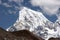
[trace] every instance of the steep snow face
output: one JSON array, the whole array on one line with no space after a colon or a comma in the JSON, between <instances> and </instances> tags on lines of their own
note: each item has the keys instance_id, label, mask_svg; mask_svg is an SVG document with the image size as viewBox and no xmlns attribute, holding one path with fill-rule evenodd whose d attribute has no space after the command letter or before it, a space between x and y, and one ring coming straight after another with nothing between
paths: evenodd
<instances>
[{"instance_id":1,"label":"steep snow face","mask_svg":"<svg viewBox=\"0 0 60 40\"><path fill-rule=\"evenodd\" d=\"M32 34L35 34L40 37L41 37L46 40L47 40L51 37L58 37L59 29L57 32L57 28L60 28L57 26L60 26L55 23L54 25L51 21L50 21L40 12L35 11L25 7L22 7L24 8L20 11L19 12L19 17L14 25L13 25L7 29L7 31L11 31L11 32L15 31L24 30L25 29L30 31L34 33Z\"/></svg>"},{"instance_id":2,"label":"steep snow face","mask_svg":"<svg viewBox=\"0 0 60 40\"><path fill-rule=\"evenodd\" d=\"M44 17L44 16L41 12L37 12L32 10L25 7L20 11L19 12L19 20L18 18L16 22L13 26L14 28L12 29L16 28L17 30L21 30L26 29L31 31L35 30L33 29L38 27L36 26L42 26L46 24L43 24L47 22L45 21L50 21L48 19ZM7 31L9 29L8 27ZM12 30L11 29L11 31L12 31Z\"/></svg>"}]
</instances>

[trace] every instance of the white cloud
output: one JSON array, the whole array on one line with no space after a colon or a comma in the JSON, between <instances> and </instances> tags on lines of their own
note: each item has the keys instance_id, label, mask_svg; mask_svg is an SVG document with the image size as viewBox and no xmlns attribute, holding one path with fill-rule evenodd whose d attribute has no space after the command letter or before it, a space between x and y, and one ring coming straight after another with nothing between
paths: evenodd
<instances>
[{"instance_id":1,"label":"white cloud","mask_svg":"<svg viewBox=\"0 0 60 40\"><path fill-rule=\"evenodd\" d=\"M56 0L31 0L30 3L31 1L32 5L37 6L48 6L52 5L53 6L60 5L60 1Z\"/></svg>"},{"instance_id":2,"label":"white cloud","mask_svg":"<svg viewBox=\"0 0 60 40\"><path fill-rule=\"evenodd\" d=\"M50 15L56 14L60 6L60 0L30 0L31 4L34 6L38 6L42 8L44 12L45 12L49 15ZM51 14L49 14L49 13L50 13Z\"/></svg>"}]
</instances>

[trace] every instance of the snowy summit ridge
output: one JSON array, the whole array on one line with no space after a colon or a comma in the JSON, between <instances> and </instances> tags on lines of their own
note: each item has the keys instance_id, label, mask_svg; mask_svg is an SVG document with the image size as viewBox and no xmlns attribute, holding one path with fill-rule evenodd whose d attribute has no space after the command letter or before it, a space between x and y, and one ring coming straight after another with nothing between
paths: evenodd
<instances>
[{"instance_id":1,"label":"snowy summit ridge","mask_svg":"<svg viewBox=\"0 0 60 40\"><path fill-rule=\"evenodd\" d=\"M7 29L7 31L11 31L11 32L15 31L24 30L25 29L30 31L31 32L32 32L37 35L43 38L44 39L48 40L50 37L58 37L59 34L60 35L59 33L58 35L59 32L60 31L56 29L60 27L59 26L58 23L53 23L50 21L40 12L35 11L25 7L22 7L24 8L20 11L19 12L19 17L14 25L13 25Z\"/></svg>"},{"instance_id":2,"label":"snowy summit ridge","mask_svg":"<svg viewBox=\"0 0 60 40\"><path fill-rule=\"evenodd\" d=\"M49 21L47 18L44 17L44 15L41 12L37 12L25 7L21 11L19 11L19 17L16 22L13 26L17 28L17 30L22 30L23 29L23 25L25 27L26 24L28 26L30 25L30 29L32 26L37 27L38 25L41 25L41 26L45 24L43 22ZM22 29L20 29L22 24ZM19 24L20 26L16 25ZM7 29L7 32L9 28ZM20 28L18 29L19 26ZM13 31L11 30L11 31ZM17 26L17 27L16 26ZM24 29L25 29L25 28ZM32 30L31 31L32 31Z\"/></svg>"}]
</instances>

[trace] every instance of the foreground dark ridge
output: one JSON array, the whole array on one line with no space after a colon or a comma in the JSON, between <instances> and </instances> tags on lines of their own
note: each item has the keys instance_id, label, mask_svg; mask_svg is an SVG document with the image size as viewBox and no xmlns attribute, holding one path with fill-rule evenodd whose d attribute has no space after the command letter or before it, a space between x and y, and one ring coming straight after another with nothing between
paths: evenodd
<instances>
[{"instance_id":1,"label":"foreground dark ridge","mask_svg":"<svg viewBox=\"0 0 60 40\"><path fill-rule=\"evenodd\" d=\"M39 38L35 35L34 35L30 32L26 30L17 31L13 32L8 32L0 28L0 40L44 40L41 38Z\"/></svg>"},{"instance_id":2,"label":"foreground dark ridge","mask_svg":"<svg viewBox=\"0 0 60 40\"><path fill-rule=\"evenodd\" d=\"M24 30L12 32L8 32L4 30L1 28L0 29L0 40L44 40L42 38L38 37L29 31L28 30ZM60 40L59 38L51 38L48 40Z\"/></svg>"},{"instance_id":3,"label":"foreground dark ridge","mask_svg":"<svg viewBox=\"0 0 60 40\"><path fill-rule=\"evenodd\" d=\"M51 38L48 40L60 40L60 38Z\"/></svg>"}]
</instances>

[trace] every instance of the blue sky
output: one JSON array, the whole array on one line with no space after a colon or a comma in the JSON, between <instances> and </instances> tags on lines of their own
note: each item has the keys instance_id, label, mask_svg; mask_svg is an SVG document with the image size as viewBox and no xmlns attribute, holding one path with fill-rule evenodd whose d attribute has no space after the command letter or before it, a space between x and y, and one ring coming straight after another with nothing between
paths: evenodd
<instances>
[{"instance_id":1,"label":"blue sky","mask_svg":"<svg viewBox=\"0 0 60 40\"><path fill-rule=\"evenodd\" d=\"M9 26L13 25L19 16L19 9L17 9L21 6L23 6L31 8L33 10L38 11L38 10L44 14L44 16L50 20L50 21L55 22L57 20L57 16L55 15L53 15L49 16L48 14L44 13L43 12L41 8L38 6L34 6L28 1L30 0L26 0L20 3L19 4L17 0L17 3L16 0L14 1L2 0L1 0L0 9L0 27L2 27L4 29L8 28ZM4 4L5 3L7 4ZM8 6L7 7L7 5L8 5Z\"/></svg>"},{"instance_id":2,"label":"blue sky","mask_svg":"<svg viewBox=\"0 0 60 40\"><path fill-rule=\"evenodd\" d=\"M5 29L14 24L17 19L19 14L19 10L18 10L13 6L19 6L17 4L13 2L9 3L9 2L6 0L7 1L2 0L2 5L1 3L0 6L0 28L1 26L4 30ZM4 5L3 4L4 3L8 3L11 5L12 5L12 7L7 7Z\"/></svg>"},{"instance_id":3,"label":"blue sky","mask_svg":"<svg viewBox=\"0 0 60 40\"><path fill-rule=\"evenodd\" d=\"M8 28L6 27L11 26L14 22L15 24L15 22L18 17L18 12L17 10L16 14L11 14L7 11L9 10L13 10L12 11L15 9L11 8L7 8L1 5L0 6L0 26L4 28Z\"/></svg>"}]
</instances>

